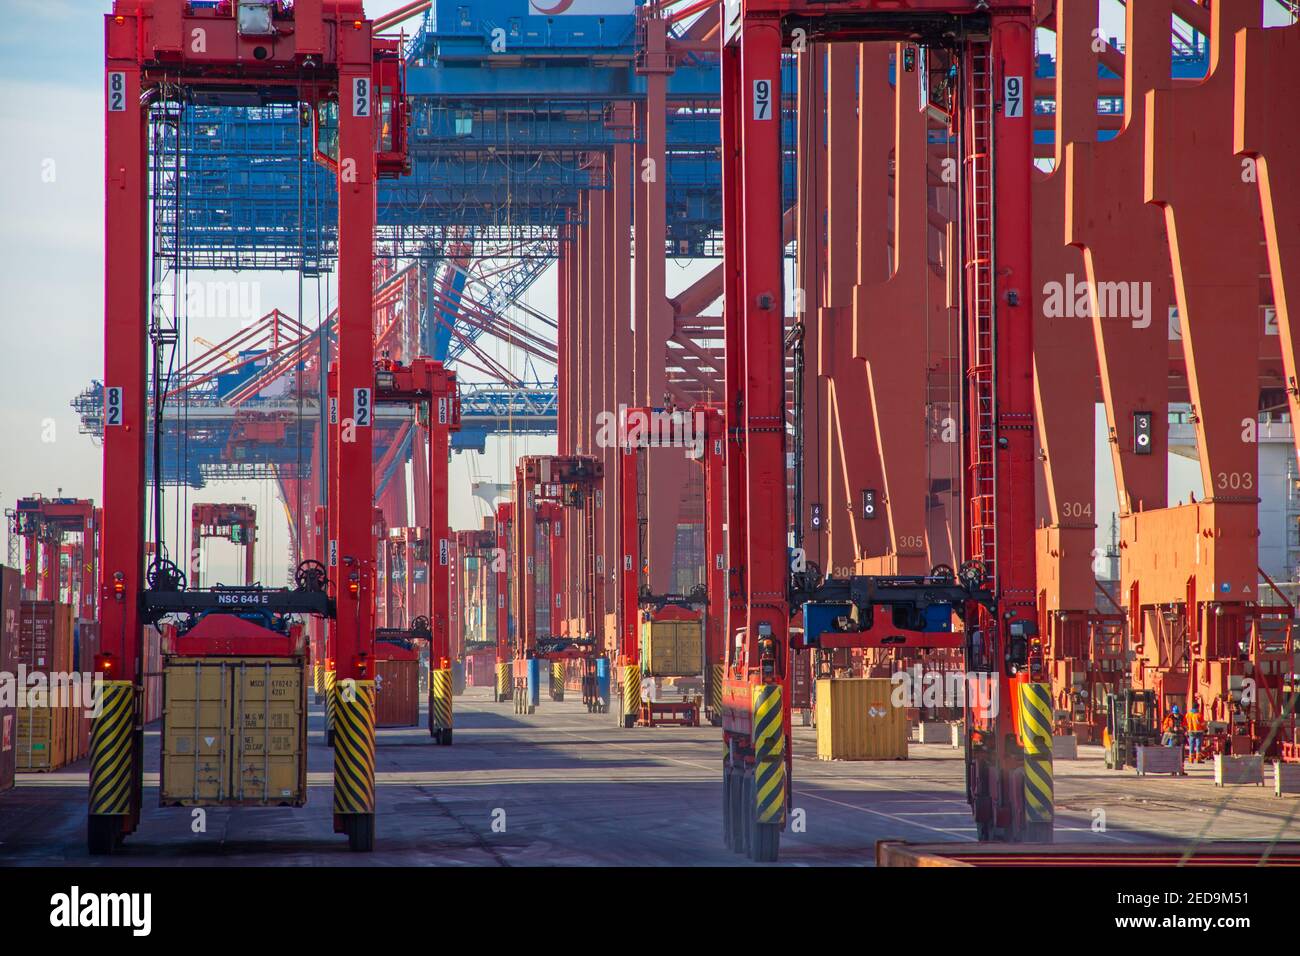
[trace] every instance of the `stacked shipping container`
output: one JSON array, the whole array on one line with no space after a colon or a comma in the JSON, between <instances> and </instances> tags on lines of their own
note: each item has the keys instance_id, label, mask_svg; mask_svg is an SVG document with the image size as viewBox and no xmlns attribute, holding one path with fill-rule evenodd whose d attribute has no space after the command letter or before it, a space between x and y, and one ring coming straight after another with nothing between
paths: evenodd
<instances>
[{"instance_id":1,"label":"stacked shipping container","mask_svg":"<svg viewBox=\"0 0 1300 956\"><path fill-rule=\"evenodd\" d=\"M0 679L16 680L21 603L21 575L17 570L0 566ZM17 760L17 711L13 694L8 694L8 703L4 702L4 695L0 695L0 793L13 786Z\"/></svg>"},{"instance_id":2,"label":"stacked shipping container","mask_svg":"<svg viewBox=\"0 0 1300 956\"><path fill-rule=\"evenodd\" d=\"M20 772L53 770L89 755L96 661L100 648L99 622L73 619L74 608L56 601L16 601L12 617L16 622L11 666L0 668L16 675L18 666L24 666L29 688L31 674L43 675L44 694L20 695L12 722L16 769ZM142 672L141 713L146 723L159 719L162 711L161 637L157 627L145 627ZM2 780L5 756L0 755L0 776Z\"/></svg>"},{"instance_id":3,"label":"stacked shipping container","mask_svg":"<svg viewBox=\"0 0 1300 956\"><path fill-rule=\"evenodd\" d=\"M47 679L46 693L20 694L17 712L17 772L54 770L78 758L80 709L74 705L66 678L75 672L73 607L54 601L22 601L20 613L17 665L24 668L27 675L42 674ZM24 691L33 686L25 682Z\"/></svg>"}]
</instances>

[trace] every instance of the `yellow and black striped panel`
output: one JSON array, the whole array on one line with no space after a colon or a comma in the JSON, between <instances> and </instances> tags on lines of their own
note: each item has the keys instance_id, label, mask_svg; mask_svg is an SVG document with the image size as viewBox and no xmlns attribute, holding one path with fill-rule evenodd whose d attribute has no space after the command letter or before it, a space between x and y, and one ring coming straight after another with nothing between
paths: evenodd
<instances>
[{"instance_id":1,"label":"yellow and black striped panel","mask_svg":"<svg viewBox=\"0 0 1300 956\"><path fill-rule=\"evenodd\" d=\"M755 765L755 782L756 818L759 823L770 824L783 824L785 805L785 763L783 759L757 761Z\"/></svg>"},{"instance_id":2,"label":"yellow and black striped panel","mask_svg":"<svg viewBox=\"0 0 1300 956\"><path fill-rule=\"evenodd\" d=\"M449 669L436 669L432 675L432 687L433 691L431 701L433 729L452 729L452 701L453 693L452 674Z\"/></svg>"},{"instance_id":3,"label":"yellow and black striped panel","mask_svg":"<svg viewBox=\"0 0 1300 956\"><path fill-rule=\"evenodd\" d=\"M778 684L765 684L752 687L752 721L751 738L755 754L755 814L757 822L767 824L783 824L785 807L785 743L782 686Z\"/></svg>"},{"instance_id":4,"label":"yellow and black striped panel","mask_svg":"<svg viewBox=\"0 0 1300 956\"><path fill-rule=\"evenodd\" d=\"M314 693L320 695L324 689L324 669L322 665L319 661L313 661L312 670L312 683Z\"/></svg>"},{"instance_id":5,"label":"yellow and black striped panel","mask_svg":"<svg viewBox=\"0 0 1300 956\"><path fill-rule=\"evenodd\" d=\"M565 685L565 664L561 661L553 661L551 665L550 680L551 693L554 699L558 701L562 701L564 697Z\"/></svg>"},{"instance_id":6,"label":"yellow and black striped panel","mask_svg":"<svg viewBox=\"0 0 1300 956\"><path fill-rule=\"evenodd\" d=\"M719 664L710 664L708 673L710 682L709 697L709 706L712 714L721 714L722 707L723 666Z\"/></svg>"},{"instance_id":7,"label":"yellow and black striped panel","mask_svg":"<svg viewBox=\"0 0 1300 956\"><path fill-rule=\"evenodd\" d=\"M89 812L93 815L127 815L131 810L132 782L135 768L134 747L135 687L130 681L102 681L100 685L101 711L92 726Z\"/></svg>"},{"instance_id":8,"label":"yellow and black striped panel","mask_svg":"<svg viewBox=\"0 0 1300 956\"><path fill-rule=\"evenodd\" d=\"M1026 754L1024 765L1026 815L1027 821L1041 823L1052 822L1054 815L1053 757L1050 752L1046 754Z\"/></svg>"},{"instance_id":9,"label":"yellow and black striped panel","mask_svg":"<svg viewBox=\"0 0 1300 956\"><path fill-rule=\"evenodd\" d=\"M334 728L336 704L336 671L327 669L324 674L325 686L325 729L327 733Z\"/></svg>"},{"instance_id":10,"label":"yellow and black striped panel","mask_svg":"<svg viewBox=\"0 0 1300 956\"><path fill-rule=\"evenodd\" d=\"M373 681L361 680L340 682L336 689L334 756L334 813L373 813L375 806L375 719L374 710L375 686Z\"/></svg>"},{"instance_id":11,"label":"yellow and black striped panel","mask_svg":"<svg viewBox=\"0 0 1300 956\"><path fill-rule=\"evenodd\" d=\"M782 687L778 684L763 684L752 687L752 728L751 735L756 758L760 760L784 756L784 748L785 744L782 699Z\"/></svg>"},{"instance_id":12,"label":"yellow and black striped panel","mask_svg":"<svg viewBox=\"0 0 1300 956\"><path fill-rule=\"evenodd\" d=\"M1021 742L1025 753L1046 754L1050 759L1052 752L1052 744L1053 712L1050 685L1043 683L1026 683L1020 685L1019 697Z\"/></svg>"},{"instance_id":13,"label":"yellow and black striped panel","mask_svg":"<svg viewBox=\"0 0 1300 956\"><path fill-rule=\"evenodd\" d=\"M502 699L510 699L512 695L512 679L511 664L508 662L500 662L496 664L496 692L498 697Z\"/></svg>"},{"instance_id":14,"label":"yellow and black striped panel","mask_svg":"<svg viewBox=\"0 0 1300 956\"><path fill-rule=\"evenodd\" d=\"M624 665L623 702L623 715L634 715L639 713L641 698L641 673L639 665Z\"/></svg>"}]
</instances>

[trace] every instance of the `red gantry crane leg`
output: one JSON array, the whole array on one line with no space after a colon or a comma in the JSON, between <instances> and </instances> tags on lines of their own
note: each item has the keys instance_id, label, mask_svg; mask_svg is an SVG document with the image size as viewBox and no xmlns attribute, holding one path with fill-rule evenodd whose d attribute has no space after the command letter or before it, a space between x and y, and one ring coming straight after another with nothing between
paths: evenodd
<instances>
[{"instance_id":1,"label":"red gantry crane leg","mask_svg":"<svg viewBox=\"0 0 1300 956\"><path fill-rule=\"evenodd\" d=\"M828 588L870 616L876 605L915 612L906 631L947 630L953 613L964 618L967 665L989 690L967 710L967 790L981 839L1051 839L1051 711L1035 624L1034 450L1030 200L1033 26L1029 5L1004 2L845 2L832 5L794 0L743 0L727 10L722 42L722 82L727 456L731 615L723 691L724 765L724 832L729 846L758 860L775 860L789 805L790 750L787 669L792 577L788 543L781 197L781 61L783 45L797 27L813 42L903 40L953 48L960 66L959 98L951 105L964 159L962 256L966 274L963 315L966 536L960 584L952 577L862 578L800 586L815 595Z\"/></svg>"},{"instance_id":2,"label":"red gantry crane leg","mask_svg":"<svg viewBox=\"0 0 1300 956\"><path fill-rule=\"evenodd\" d=\"M491 567L496 583L496 651L495 674L495 700L500 703L511 699L513 695L512 664L513 652L513 637L511 633L510 560L510 544L513 531L513 503L503 502L496 506L496 544Z\"/></svg>"}]
</instances>

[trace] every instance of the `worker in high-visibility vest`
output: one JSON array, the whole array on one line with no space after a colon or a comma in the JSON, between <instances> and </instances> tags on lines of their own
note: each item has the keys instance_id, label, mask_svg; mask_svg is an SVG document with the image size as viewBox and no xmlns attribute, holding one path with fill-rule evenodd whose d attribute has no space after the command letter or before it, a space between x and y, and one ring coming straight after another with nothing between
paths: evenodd
<instances>
[{"instance_id":1,"label":"worker in high-visibility vest","mask_svg":"<svg viewBox=\"0 0 1300 956\"><path fill-rule=\"evenodd\" d=\"M1188 736L1189 756L1190 762L1197 763L1202 762L1202 747L1205 730L1205 721L1199 710L1199 705L1195 702L1191 705L1186 722L1186 727Z\"/></svg>"},{"instance_id":2,"label":"worker in high-visibility vest","mask_svg":"<svg viewBox=\"0 0 1300 956\"><path fill-rule=\"evenodd\" d=\"M1164 719L1162 725L1162 745L1168 747L1182 747L1182 736L1185 728L1185 724L1178 705L1174 705Z\"/></svg>"}]
</instances>

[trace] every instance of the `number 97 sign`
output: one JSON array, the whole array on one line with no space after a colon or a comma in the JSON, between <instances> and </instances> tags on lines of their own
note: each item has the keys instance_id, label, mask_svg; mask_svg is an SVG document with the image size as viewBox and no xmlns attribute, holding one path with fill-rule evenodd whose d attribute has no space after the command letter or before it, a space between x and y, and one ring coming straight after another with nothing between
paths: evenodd
<instances>
[{"instance_id":1,"label":"number 97 sign","mask_svg":"<svg viewBox=\"0 0 1300 956\"><path fill-rule=\"evenodd\" d=\"M1022 76L1008 76L1004 78L1003 113L1005 118L1021 118L1024 114L1024 84Z\"/></svg>"}]
</instances>

